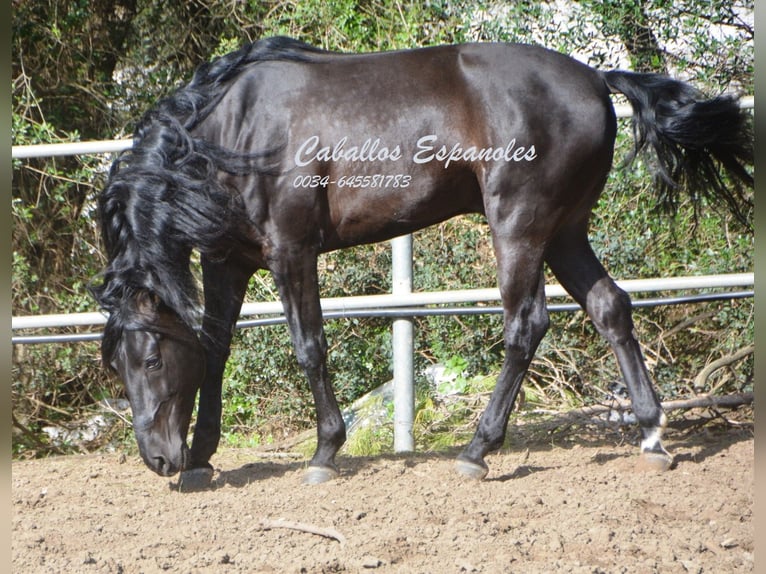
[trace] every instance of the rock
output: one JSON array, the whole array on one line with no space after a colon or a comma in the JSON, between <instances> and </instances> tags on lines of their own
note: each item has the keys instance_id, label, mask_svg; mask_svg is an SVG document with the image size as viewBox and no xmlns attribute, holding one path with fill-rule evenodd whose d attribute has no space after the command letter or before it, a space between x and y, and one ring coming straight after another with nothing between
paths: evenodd
<instances>
[{"instance_id":1,"label":"rock","mask_svg":"<svg viewBox=\"0 0 766 574\"><path fill-rule=\"evenodd\" d=\"M374 569L379 567L383 565L383 561L378 558L374 556L368 555L362 558L362 567L368 569Z\"/></svg>"}]
</instances>

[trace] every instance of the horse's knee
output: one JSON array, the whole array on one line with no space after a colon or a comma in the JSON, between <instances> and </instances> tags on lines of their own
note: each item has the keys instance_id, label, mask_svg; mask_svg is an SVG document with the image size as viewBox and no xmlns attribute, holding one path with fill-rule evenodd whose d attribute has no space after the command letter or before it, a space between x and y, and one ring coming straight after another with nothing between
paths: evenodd
<instances>
[{"instance_id":1,"label":"horse's knee","mask_svg":"<svg viewBox=\"0 0 766 574\"><path fill-rule=\"evenodd\" d=\"M627 293L608 279L608 284L594 287L588 295L586 307L587 311L598 331L608 340L613 343L620 343L632 336L633 328L631 299Z\"/></svg>"},{"instance_id":2,"label":"horse's knee","mask_svg":"<svg viewBox=\"0 0 766 574\"><path fill-rule=\"evenodd\" d=\"M326 361L327 349L327 344L325 338L322 337L318 338L306 339L295 343L294 348L298 364L305 372L310 373L322 368Z\"/></svg>"},{"instance_id":3,"label":"horse's knee","mask_svg":"<svg viewBox=\"0 0 766 574\"><path fill-rule=\"evenodd\" d=\"M505 332L505 350L507 358L525 361L531 361L536 349L549 327L550 320L547 311L543 305L543 308L523 318L512 319L506 323Z\"/></svg>"}]
</instances>

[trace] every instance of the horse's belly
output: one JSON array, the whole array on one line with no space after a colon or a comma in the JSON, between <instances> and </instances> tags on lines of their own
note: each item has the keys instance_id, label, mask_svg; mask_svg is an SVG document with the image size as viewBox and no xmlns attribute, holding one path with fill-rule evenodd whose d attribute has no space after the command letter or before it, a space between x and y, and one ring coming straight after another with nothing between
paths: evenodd
<instances>
[{"instance_id":1,"label":"horse's belly","mask_svg":"<svg viewBox=\"0 0 766 574\"><path fill-rule=\"evenodd\" d=\"M449 173L435 175L425 170L404 170L400 173L354 175L352 179L361 181L361 186L353 187L346 185L330 184L327 190L328 217L326 237L329 249L340 246L384 240L438 223L461 213L483 212L483 205L478 182L474 173L469 168L451 169ZM330 175L332 181L344 176Z\"/></svg>"}]
</instances>

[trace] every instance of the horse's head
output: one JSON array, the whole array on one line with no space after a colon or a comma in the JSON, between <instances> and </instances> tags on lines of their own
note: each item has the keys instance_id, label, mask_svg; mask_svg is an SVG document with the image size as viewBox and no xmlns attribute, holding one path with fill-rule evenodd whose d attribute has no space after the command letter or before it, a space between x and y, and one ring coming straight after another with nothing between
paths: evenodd
<instances>
[{"instance_id":1,"label":"horse's head","mask_svg":"<svg viewBox=\"0 0 766 574\"><path fill-rule=\"evenodd\" d=\"M125 301L118 314L112 316L106 330L102 349L105 362L118 373L125 385L133 416L133 425L141 456L149 468L163 476L170 476L184 469L188 465L189 451L186 440L196 395L205 372L205 357L203 348L195 332L155 296L145 291L140 291Z\"/></svg>"}]
</instances>

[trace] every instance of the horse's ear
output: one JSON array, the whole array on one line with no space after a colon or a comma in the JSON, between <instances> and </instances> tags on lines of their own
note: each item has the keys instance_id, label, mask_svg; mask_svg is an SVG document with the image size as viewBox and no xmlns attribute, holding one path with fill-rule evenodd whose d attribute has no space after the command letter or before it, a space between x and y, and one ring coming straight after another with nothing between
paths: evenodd
<instances>
[{"instance_id":1,"label":"horse's ear","mask_svg":"<svg viewBox=\"0 0 766 574\"><path fill-rule=\"evenodd\" d=\"M141 290L136 293L135 300L136 310L139 314L151 317L156 317L161 301L157 294L151 291L145 290Z\"/></svg>"}]
</instances>

